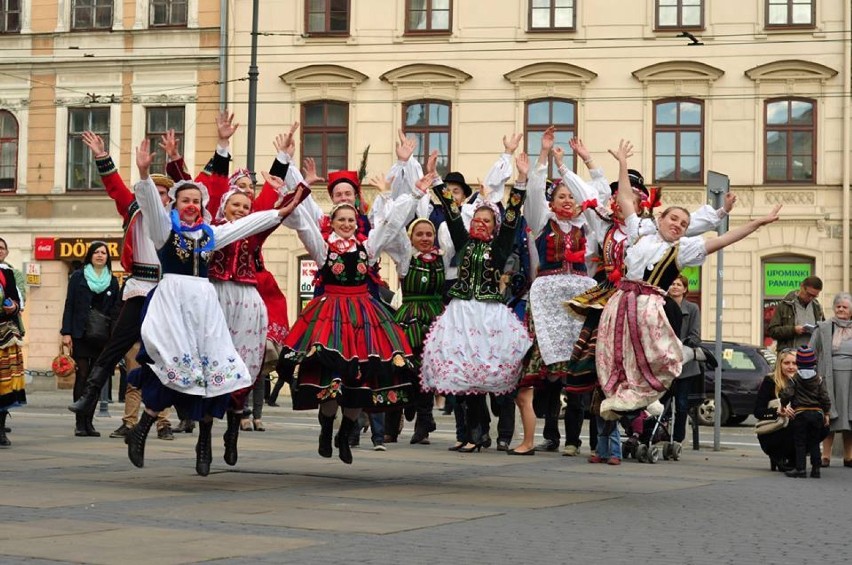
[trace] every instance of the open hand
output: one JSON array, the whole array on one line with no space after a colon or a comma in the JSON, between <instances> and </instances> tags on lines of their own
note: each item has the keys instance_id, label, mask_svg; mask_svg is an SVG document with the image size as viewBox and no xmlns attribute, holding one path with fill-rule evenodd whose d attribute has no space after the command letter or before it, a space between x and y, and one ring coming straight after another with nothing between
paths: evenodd
<instances>
[{"instance_id":1,"label":"open hand","mask_svg":"<svg viewBox=\"0 0 852 565\"><path fill-rule=\"evenodd\" d=\"M146 179L149 175L149 170L154 158L153 154L150 151L150 142L146 137L136 149L136 161L137 167L140 173L140 179Z\"/></svg>"},{"instance_id":2,"label":"open hand","mask_svg":"<svg viewBox=\"0 0 852 565\"><path fill-rule=\"evenodd\" d=\"M159 143L159 147L164 150L169 160L172 161L179 159L180 155L177 149L177 141L174 129L169 129L166 133L162 135Z\"/></svg>"},{"instance_id":3,"label":"open hand","mask_svg":"<svg viewBox=\"0 0 852 565\"><path fill-rule=\"evenodd\" d=\"M522 176L525 180L529 171L529 156L525 153L520 153L515 160L517 169L519 173L519 180Z\"/></svg>"},{"instance_id":4,"label":"open hand","mask_svg":"<svg viewBox=\"0 0 852 565\"><path fill-rule=\"evenodd\" d=\"M402 129L398 129L399 140L396 144L396 153L398 161L408 161L411 157L416 149L417 143L415 138L410 138L406 137Z\"/></svg>"},{"instance_id":5,"label":"open hand","mask_svg":"<svg viewBox=\"0 0 852 565\"><path fill-rule=\"evenodd\" d=\"M633 156L633 145L628 141L622 139L619 143L619 146L617 150L608 150L609 153L617 160L621 163L626 163L627 159Z\"/></svg>"},{"instance_id":6,"label":"open hand","mask_svg":"<svg viewBox=\"0 0 852 565\"><path fill-rule=\"evenodd\" d=\"M235 133L239 127L238 123L234 122L234 113L229 114L227 110L223 110L216 116L216 121L218 136L220 142L227 142Z\"/></svg>"},{"instance_id":7,"label":"open hand","mask_svg":"<svg viewBox=\"0 0 852 565\"><path fill-rule=\"evenodd\" d=\"M581 158L584 162L590 160L590 153L580 138L572 137L568 142L570 147L575 154Z\"/></svg>"},{"instance_id":8,"label":"open hand","mask_svg":"<svg viewBox=\"0 0 852 565\"><path fill-rule=\"evenodd\" d=\"M310 157L306 157L303 162L303 172L304 182L309 186L322 181L326 180L318 175L316 164L314 159Z\"/></svg>"},{"instance_id":9,"label":"open hand","mask_svg":"<svg viewBox=\"0 0 852 565\"><path fill-rule=\"evenodd\" d=\"M261 171L261 174L265 182L270 185L273 189L278 190L284 186L285 184L284 180L277 176L271 174L265 171Z\"/></svg>"},{"instance_id":10,"label":"open hand","mask_svg":"<svg viewBox=\"0 0 852 565\"><path fill-rule=\"evenodd\" d=\"M84 131L82 135L82 139L85 145L90 148L94 157L99 158L107 155L108 153L106 150L104 141L100 136L90 131Z\"/></svg>"},{"instance_id":11,"label":"open hand","mask_svg":"<svg viewBox=\"0 0 852 565\"><path fill-rule=\"evenodd\" d=\"M305 187L304 185L300 183L296 190L294 197L288 204L284 206L279 209L279 216L283 219L290 215L295 208L301 203L301 197L304 191Z\"/></svg>"},{"instance_id":12,"label":"open hand","mask_svg":"<svg viewBox=\"0 0 852 565\"><path fill-rule=\"evenodd\" d=\"M506 153L510 154L514 154L518 147L523 136L522 134L513 134L508 137L504 135L503 138L503 142L504 148Z\"/></svg>"},{"instance_id":13,"label":"open hand","mask_svg":"<svg viewBox=\"0 0 852 565\"><path fill-rule=\"evenodd\" d=\"M733 193L727 192L724 197L723 209L729 214L732 210L737 200L737 195Z\"/></svg>"}]
</instances>

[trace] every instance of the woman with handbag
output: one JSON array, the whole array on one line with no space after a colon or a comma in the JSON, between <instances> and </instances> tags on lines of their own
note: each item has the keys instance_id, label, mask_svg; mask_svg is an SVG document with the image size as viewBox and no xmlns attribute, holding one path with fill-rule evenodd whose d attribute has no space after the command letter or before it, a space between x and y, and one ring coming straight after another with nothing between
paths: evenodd
<instances>
[{"instance_id":1,"label":"woman with handbag","mask_svg":"<svg viewBox=\"0 0 852 565\"><path fill-rule=\"evenodd\" d=\"M82 396L88 376L93 364L103 349L110 336L112 318L119 301L119 288L117 280L112 274L107 244L99 240L91 244L85 256L82 267L74 272L69 279L61 330L62 344L69 348L77 367L73 395L75 401ZM75 436L82 437L88 436L97 437L101 434L95 430L92 423L94 407L86 414L76 414Z\"/></svg>"},{"instance_id":2,"label":"woman with handbag","mask_svg":"<svg viewBox=\"0 0 852 565\"><path fill-rule=\"evenodd\" d=\"M783 472L793 469L793 464L795 453L792 432L788 424L789 420L794 414L791 407L781 408L779 398L780 392L786 387L790 380L797 373L796 354L795 350L786 349L780 352L777 358L774 372L764 378L759 389L754 414L758 421L754 428L762 450L769 456L771 469Z\"/></svg>"},{"instance_id":3,"label":"woman with handbag","mask_svg":"<svg viewBox=\"0 0 852 565\"><path fill-rule=\"evenodd\" d=\"M26 396L24 386L24 374L23 357L21 348L23 336L23 332L19 317L20 307L22 301L16 283L14 270L5 266L0 268L0 324L0 447L7 447L11 444L6 435L5 425L9 409L26 404ZM0 245L6 251L7 242L0 237Z\"/></svg>"}]
</instances>

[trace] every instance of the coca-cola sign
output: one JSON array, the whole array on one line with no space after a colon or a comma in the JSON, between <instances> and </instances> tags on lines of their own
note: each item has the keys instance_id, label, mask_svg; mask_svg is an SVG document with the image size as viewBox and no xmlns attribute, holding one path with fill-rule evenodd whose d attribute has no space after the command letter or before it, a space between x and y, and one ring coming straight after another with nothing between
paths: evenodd
<instances>
[{"instance_id":1,"label":"coca-cola sign","mask_svg":"<svg viewBox=\"0 0 852 565\"><path fill-rule=\"evenodd\" d=\"M111 258L118 259L120 254L121 239L117 238L90 239L76 238L62 238L36 237L34 242L35 260L59 260L66 261L83 259L90 245L96 241L102 241L106 243Z\"/></svg>"},{"instance_id":2,"label":"coca-cola sign","mask_svg":"<svg viewBox=\"0 0 852 565\"><path fill-rule=\"evenodd\" d=\"M55 238L36 237L34 243L34 258L37 260L53 260L55 256Z\"/></svg>"}]
</instances>

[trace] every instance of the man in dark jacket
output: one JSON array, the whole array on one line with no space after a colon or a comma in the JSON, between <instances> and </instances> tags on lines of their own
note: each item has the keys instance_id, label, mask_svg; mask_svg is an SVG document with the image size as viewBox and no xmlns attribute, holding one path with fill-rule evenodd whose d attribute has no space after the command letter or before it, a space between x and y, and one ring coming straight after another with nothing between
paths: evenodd
<instances>
[{"instance_id":1,"label":"man in dark jacket","mask_svg":"<svg viewBox=\"0 0 852 565\"><path fill-rule=\"evenodd\" d=\"M776 351L781 351L785 349L793 349L809 343L810 337L817 323L824 320L823 310L817 299L823 287L822 280L814 275L803 280L798 291L789 293L777 306L773 316L767 328L767 334L777 341Z\"/></svg>"}]
</instances>

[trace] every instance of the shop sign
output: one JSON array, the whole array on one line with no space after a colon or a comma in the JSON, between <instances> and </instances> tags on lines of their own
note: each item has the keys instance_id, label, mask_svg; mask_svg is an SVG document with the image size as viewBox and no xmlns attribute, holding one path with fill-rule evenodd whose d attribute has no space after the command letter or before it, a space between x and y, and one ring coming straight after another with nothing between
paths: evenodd
<instances>
[{"instance_id":1,"label":"shop sign","mask_svg":"<svg viewBox=\"0 0 852 565\"><path fill-rule=\"evenodd\" d=\"M112 259L119 259L122 239L118 238L107 238L103 239L95 238L62 238L36 237L34 245L36 260L58 260L63 261L82 260L93 242L102 241L107 244L108 251Z\"/></svg>"},{"instance_id":2,"label":"shop sign","mask_svg":"<svg viewBox=\"0 0 852 565\"><path fill-rule=\"evenodd\" d=\"M311 259L300 259L299 266L299 295L307 295L312 297L314 292L314 280L317 269L317 265L315 261Z\"/></svg>"},{"instance_id":3,"label":"shop sign","mask_svg":"<svg viewBox=\"0 0 852 565\"><path fill-rule=\"evenodd\" d=\"M24 263L26 279L26 284L29 286L41 286L41 265L37 263L29 262Z\"/></svg>"},{"instance_id":4,"label":"shop sign","mask_svg":"<svg viewBox=\"0 0 852 565\"><path fill-rule=\"evenodd\" d=\"M692 267L686 267L681 270L681 274L687 278L689 287L689 293L697 293L701 291L700 267L694 266Z\"/></svg>"},{"instance_id":5,"label":"shop sign","mask_svg":"<svg viewBox=\"0 0 852 565\"><path fill-rule=\"evenodd\" d=\"M783 297L788 293L799 289L802 281L811 275L812 271L812 263L770 263L764 263L764 297Z\"/></svg>"}]
</instances>

